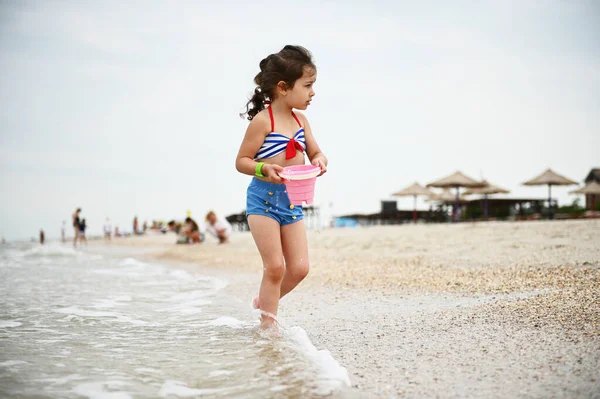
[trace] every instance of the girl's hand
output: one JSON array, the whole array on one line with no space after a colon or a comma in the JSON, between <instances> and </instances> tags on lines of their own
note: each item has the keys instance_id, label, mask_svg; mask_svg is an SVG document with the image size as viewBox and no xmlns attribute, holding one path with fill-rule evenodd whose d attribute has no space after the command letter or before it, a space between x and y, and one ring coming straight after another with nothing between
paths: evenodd
<instances>
[{"instance_id":1,"label":"girl's hand","mask_svg":"<svg viewBox=\"0 0 600 399\"><path fill-rule=\"evenodd\" d=\"M321 159L317 158L312 161L312 165L317 166L322 170L318 176L322 176L323 174L327 172L327 166Z\"/></svg>"},{"instance_id":2,"label":"girl's hand","mask_svg":"<svg viewBox=\"0 0 600 399\"><path fill-rule=\"evenodd\" d=\"M262 173L265 177L265 180L272 183L276 183L279 184L283 182L283 180L279 175L279 173L283 171L283 167L280 166L275 164L265 164L262 168Z\"/></svg>"}]
</instances>

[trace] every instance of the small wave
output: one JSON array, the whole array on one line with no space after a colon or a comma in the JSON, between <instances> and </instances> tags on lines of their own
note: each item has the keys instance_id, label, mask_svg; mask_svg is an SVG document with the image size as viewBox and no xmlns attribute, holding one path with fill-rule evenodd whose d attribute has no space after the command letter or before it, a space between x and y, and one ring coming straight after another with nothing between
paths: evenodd
<instances>
[{"instance_id":1,"label":"small wave","mask_svg":"<svg viewBox=\"0 0 600 399\"><path fill-rule=\"evenodd\" d=\"M148 323L144 321L133 319L129 317L114 312L94 311L82 309L78 307L74 306L72 307L62 308L52 310L56 313L68 314L67 321L78 320L77 317L81 317L102 318L114 318L116 321L130 323L136 325L147 325Z\"/></svg>"},{"instance_id":2,"label":"small wave","mask_svg":"<svg viewBox=\"0 0 600 399\"><path fill-rule=\"evenodd\" d=\"M79 380L84 379L84 377L80 375L76 374L72 374L61 378L45 378L37 379L36 381L47 383L49 383L53 386L66 384L72 381L76 381ZM64 364L60 363L59 363L55 365L63 365L58 367L64 367Z\"/></svg>"},{"instance_id":3,"label":"small wave","mask_svg":"<svg viewBox=\"0 0 600 399\"><path fill-rule=\"evenodd\" d=\"M0 362L0 367L10 367L18 365L30 364L28 362L19 360L8 360L10 361L5 361L1 363Z\"/></svg>"},{"instance_id":4,"label":"small wave","mask_svg":"<svg viewBox=\"0 0 600 399\"><path fill-rule=\"evenodd\" d=\"M229 284L228 281L222 279L216 278L214 278L213 281L213 289L217 291L224 289Z\"/></svg>"},{"instance_id":5,"label":"small wave","mask_svg":"<svg viewBox=\"0 0 600 399\"><path fill-rule=\"evenodd\" d=\"M109 298L111 299L118 302L128 302L132 301L132 297L128 295L117 295L119 296L114 296Z\"/></svg>"},{"instance_id":6,"label":"small wave","mask_svg":"<svg viewBox=\"0 0 600 399\"><path fill-rule=\"evenodd\" d=\"M173 302L177 303L194 301L211 295L211 292L206 290L191 290L193 291L182 292L178 294L172 296L168 299L165 300L168 302Z\"/></svg>"},{"instance_id":7,"label":"small wave","mask_svg":"<svg viewBox=\"0 0 600 399\"><path fill-rule=\"evenodd\" d=\"M126 258L120 262L119 265L124 266L148 266L149 264L138 260L134 258Z\"/></svg>"},{"instance_id":8,"label":"small wave","mask_svg":"<svg viewBox=\"0 0 600 399\"><path fill-rule=\"evenodd\" d=\"M158 312L177 312L183 314L196 314L202 312L201 306L209 305L213 303L210 301L201 299L197 299L178 304L178 305L156 310Z\"/></svg>"},{"instance_id":9,"label":"small wave","mask_svg":"<svg viewBox=\"0 0 600 399\"><path fill-rule=\"evenodd\" d=\"M194 279L192 275L189 273L183 270L171 270L169 273L170 276L179 279L188 280L192 280Z\"/></svg>"},{"instance_id":10,"label":"small wave","mask_svg":"<svg viewBox=\"0 0 600 399\"><path fill-rule=\"evenodd\" d=\"M168 397L172 396L181 397L191 397L203 395L210 395L227 392L231 388L213 389L205 389L191 388L187 386L183 382L179 381L167 380L162 386L158 394L161 397Z\"/></svg>"},{"instance_id":11,"label":"small wave","mask_svg":"<svg viewBox=\"0 0 600 399\"><path fill-rule=\"evenodd\" d=\"M135 371L139 373L150 374L162 374L162 371L156 369L150 368L136 368Z\"/></svg>"},{"instance_id":12,"label":"small wave","mask_svg":"<svg viewBox=\"0 0 600 399\"><path fill-rule=\"evenodd\" d=\"M91 305L92 308L99 309L106 309L115 307L117 304L117 302L109 299L101 299L103 300L99 300L99 302L93 305Z\"/></svg>"},{"instance_id":13,"label":"small wave","mask_svg":"<svg viewBox=\"0 0 600 399\"><path fill-rule=\"evenodd\" d=\"M351 385L347 369L339 364L327 349L319 350L313 345L304 329L295 326L286 329L286 334L292 342L296 344L313 362L318 368L320 372L319 378L320 382L318 392L320 394L327 395L341 388L349 387Z\"/></svg>"},{"instance_id":14,"label":"small wave","mask_svg":"<svg viewBox=\"0 0 600 399\"><path fill-rule=\"evenodd\" d=\"M22 324L21 322L9 321L0 320L0 328L12 328L21 326Z\"/></svg>"},{"instance_id":15,"label":"small wave","mask_svg":"<svg viewBox=\"0 0 600 399\"><path fill-rule=\"evenodd\" d=\"M91 399L131 399L132 397L130 394L124 391L116 391L116 390L128 385L130 385L122 381L109 381L105 382L95 382L79 384L73 387L72 391L77 394Z\"/></svg>"},{"instance_id":16,"label":"small wave","mask_svg":"<svg viewBox=\"0 0 600 399\"><path fill-rule=\"evenodd\" d=\"M244 323L241 321L235 318L228 316L221 316L216 319L209 322L208 323L209 325L216 326L226 326L234 328L240 328Z\"/></svg>"},{"instance_id":17,"label":"small wave","mask_svg":"<svg viewBox=\"0 0 600 399\"><path fill-rule=\"evenodd\" d=\"M278 385L271 387L269 390L273 392L279 392L285 390L289 388L289 386L283 385Z\"/></svg>"},{"instance_id":18,"label":"small wave","mask_svg":"<svg viewBox=\"0 0 600 399\"><path fill-rule=\"evenodd\" d=\"M74 248L61 246L57 244L51 244L47 245L34 247L24 251L24 255L28 257L37 256L67 256L71 257L79 255L78 253Z\"/></svg>"},{"instance_id":19,"label":"small wave","mask_svg":"<svg viewBox=\"0 0 600 399\"><path fill-rule=\"evenodd\" d=\"M120 296L113 296L107 299L100 299L96 304L89 306L96 309L104 309L113 308L117 306L121 305L121 302L131 302L132 298L127 295L122 295Z\"/></svg>"},{"instance_id":20,"label":"small wave","mask_svg":"<svg viewBox=\"0 0 600 399\"><path fill-rule=\"evenodd\" d=\"M214 377L226 375L230 375L235 373L234 371L226 370L215 370L209 373L209 377Z\"/></svg>"}]
</instances>

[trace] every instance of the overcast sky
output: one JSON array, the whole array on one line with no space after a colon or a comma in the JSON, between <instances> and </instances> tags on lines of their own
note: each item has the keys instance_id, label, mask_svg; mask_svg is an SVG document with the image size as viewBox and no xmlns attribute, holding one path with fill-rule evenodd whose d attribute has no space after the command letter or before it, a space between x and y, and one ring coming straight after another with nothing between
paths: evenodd
<instances>
[{"instance_id":1,"label":"overcast sky","mask_svg":"<svg viewBox=\"0 0 600 399\"><path fill-rule=\"evenodd\" d=\"M9 239L33 237L43 227L51 238L59 235L61 220L68 220L75 207L81 206L93 234L99 234L105 217L128 229L135 214L143 219L184 217L188 208L199 220L211 208L221 215L243 211L248 177L238 173L233 164L248 121L238 118L252 89L260 59L288 44L300 44L312 51L318 70L315 100L306 112L317 140L330 161L329 172L318 181L315 201L333 214L379 211L380 201L415 181L426 184L458 170L512 190L510 196L544 198L548 188L520 185L549 167L580 182L592 167L600 167L600 7L596 1L435 1L345 2L306 0L299 2L244 2L222 1L210 6L197 1L0 1L0 152L2 196L0 235ZM574 198L566 193L575 187L557 187L553 191L562 205ZM400 208L412 209L412 198L398 200Z\"/></svg>"}]
</instances>

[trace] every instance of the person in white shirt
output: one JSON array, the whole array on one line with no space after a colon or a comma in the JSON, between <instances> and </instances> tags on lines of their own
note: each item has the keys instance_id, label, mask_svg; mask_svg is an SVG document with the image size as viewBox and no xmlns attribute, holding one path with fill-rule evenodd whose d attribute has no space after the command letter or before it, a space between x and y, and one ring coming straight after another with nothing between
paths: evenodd
<instances>
[{"instance_id":1,"label":"person in white shirt","mask_svg":"<svg viewBox=\"0 0 600 399\"><path fill-rule=\"evenodd\" d=\"M214 236L219 239L219 244L226 243L230 236L232 231L232 227L230 223L226 220L217 218L216 214L211 210L206 216L206 220L207 222L206 227L206 231Z\"/></svg>"},{"instance_id":2,"label":"person in white shirt","mask_svg":"<svg viewBox=\"0 0 600 399\"><path fill-rule=\"evenodd\" d=\"M66 240L66 221L63 220L61 228L61 242L63 242L63 244Z\"/></svg>"},{"instance_id":3,"label":"person in white shirt","mask_svg":"<svg viewBox=\"0 0 600 399\"><path fill-rule=\"evenodd\" d=\"M106 242L109 242L111 239L111 235L112 227L110 223L110 219L106 217L106 221L104 225L104 237Z\"/></svg>"}]
</instances>

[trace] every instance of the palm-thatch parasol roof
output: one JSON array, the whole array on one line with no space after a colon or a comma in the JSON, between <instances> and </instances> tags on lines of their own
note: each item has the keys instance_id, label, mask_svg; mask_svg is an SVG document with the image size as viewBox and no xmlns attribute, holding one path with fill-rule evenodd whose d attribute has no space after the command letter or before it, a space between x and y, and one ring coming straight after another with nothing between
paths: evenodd
<instances>
[{"instance_id":1,"label":"palm-thatch parasol roof","mask_svg":"<svg viewBox=\"0 0 600 399\"><path fill-rule=\"evenodd\" d=\"M416 182L415 183L391 195L396 196L417 196L421 195L428 196L432 194L432 192L426 188L422 187L421 185Z\"/></svg>"},{"instance_id":2,"label":"palm-thatch parasol roof","mask_svg":"<svg viewBox=\"0 0 600 399\"><path fill-rule=\"evenodd\" d=\"M502 194L506 194L510 193L510 191L495 185L491 184L484 179L481 183L485 185L483 187L473 188L467 190L462 194L465 195L481 194L483 195Z\"/></svg>"},{"instance_id":3,"label":"palm-thatch parasol roof","mask_svg":"<svg viewBox=\"0 0 600 399\"><path fill-rule=\"evenodd\" d=\"M548 169L538 176L530 180L523 183L523 185L533 186L538 185L572 185L578 183L561 175L555 172L550 169Z\"/></svg>"},{"instance_id":4,"label":"palm-thatch parasol roof","mask_svg":"<svg viewBox=\"0 0 600 399\"><path fill-rule=\"evenodd\" d=\"M476 180L469 177L465 175L459 171L449 176L445 177L427 185L427 187L449 188L454 187L481 187L483 186L482 182Z\"/></svg>"},{"instance_id":5,"label":"palm-thatch parasol roof","mask_svg":"<svg viewBox=\"0 0 600 399\"><path fill-rule=\"evenodd\" d=\"M432 192L426 188L422 187L417 181L415 183L393 194L393 196L414 196L413 218L413 222L416 223L417 221L416 204L417 196L428 196L432 194Z\"/></svg>"},{"instance_id":6,"label":"palm-thatch parasol roof","mask_svg":"<svg viewBox=\"0 0 600 399\"><path fill-rule=\"evenodd\" d=\"M456 188L455 204L454 209L454 219L457 223L459 217L458 214L460 202L459 195L459 187L467 187L472 188L477 187L481 187L484 185L482 183L465 175L458 171L453 174L436 181L427 185L427 187L449 188L454 187Z\"/></svg>"},{"instance_id":7,"label":"palm-thatch parasol roof","mask_svg":"<svg viewBox=\"0 0 600 399\"><path fill-rule=\"evenodd\" d=\"M433 192L429 195L428 202L449 202L447 203L454 202L456 199L456 195L451 192L449 188L445 188L440 192ZM463 203L468 201L460 196L459 195L459 200L462 204Z\"/></svg>"},{"instance_id":8,"label":"palm-thatch parasol roof","mask_svg":"<svg viewBox=\"0 0 600 399\"><path fill-rule=\"evenodd\" d=\"M570 194L599 195L600 195L600 183L599 183L595 181L591 181L584 186L576 190L570 192Z\"/></svg>"},{"instance_id":9,"label":"palm-thatch parasol roof","mask_svg":"<svg viewBox=\"0 0 600 399\"><path fill-rule=\"evenodd\" d=\"M554 185L573 185L578 183L561 175L555 172L550 169L548 169L540 175L530 180L523 183L523 185L531 186L542 185L548 185L548 199L549 215L550 219L553 219L553 209L551 195L551 187Z\"/></svg>"}]
</instances>

